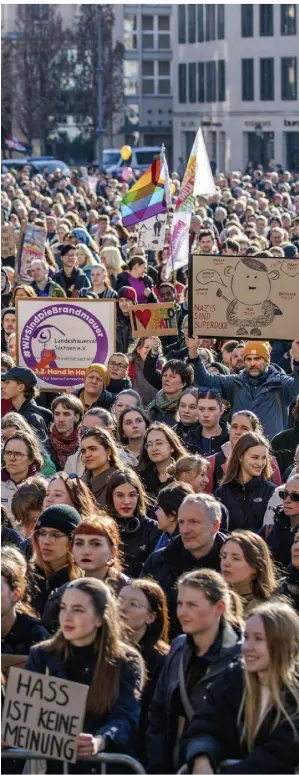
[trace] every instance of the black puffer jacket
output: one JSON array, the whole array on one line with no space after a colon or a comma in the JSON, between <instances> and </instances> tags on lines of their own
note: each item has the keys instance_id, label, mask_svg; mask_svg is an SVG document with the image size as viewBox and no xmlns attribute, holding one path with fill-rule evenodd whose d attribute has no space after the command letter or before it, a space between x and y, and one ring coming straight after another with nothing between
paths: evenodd
<instances>
[{"instance_id":1,"label":"black puffer jacket","mask_svg":"<svg viewBox=\"0 0 299 775\"><path fill-rule=\"evenodd\" d=\"M7 635L1 637L1 650L2 654L14 654L27 655L32 646L49 638L49 633L42 624L40 620L32 616L25 613L17 613L15 622Z\"/></svg>"},{"instance_id":2,"label":"black puffer jacket","mask_svg":"<svg viewBox=\"0 0 299 775\"><path fill-rule=\"evenodd\" d=\"M191 636L181 635L172 642L171 650L165 661L149 711L149 720L147 740L147 755L148 773L174 772L173 750L178 731L178 719L180 715L186 716L187 724L191 714L198 710L206 692L208 685L225 670L231 661L239 657L240 653L240 637L227 622L223 621L213 644L203 657L198 657L194 646L194 642ZM188 710L185 698L186 694L191 707ZM196 664L201 666L200 672L196 674Z\"/></svg>"},{"instance_id":3,"label":"black puffer jacket","mask_svg":"<svg viewBox=\"0 0 299 775\"><path fill-rule=\"evenodd\" d=\"M299 569L290 564L286 569L286 576L282 581L279 590L281 594L287 596L290 600L291 605L297 612L299 615Z\"/></svg>"},{"instance_id":4,"label":"black puffer jacket","mask_svg":"<svg viewBox=\"0 0 299 775\"><path fill-rule=\"evenodd\" d=\"M266 542L273 558L278 564L285 568L291 563L291 548L293 543L295 531L299 529L296 527L292 530L289 517L285 513L283 507L279 506L274 513L274 520L273 525L268 526L266 525L260 530L260 534Z\"/></svg>"},{"instance_id":5,"label":"black puffer jacket","mask_svg":"<svg viewBox=\"0 0 299 775\"><path fill-rule=\"evenodd\" d=\"M67 566L61 569L47 578L45 576L42 570L39 566L35 565L33 568L33 573L30 579L31 604L33 609L38 613L41 618L50 593L70 581L69 572L69 567Z\"/></svg>"},{"instance_id":6,"label":"black puffer jacket","mask_svg":"<svg viewBox=\"0 0 299 775\"><path fill-rule=\"evenodd\" d=\"M125 316L120 309L117 301L116 332L116 351L122 353L127 354L129 346L133 341L131 325L129 316Z\"/></svg>"},{"instance_id":7,"label":"black puffer jacket","mask_svg":"<svg viewBox=\"0 0 299 775\"><path fill-rule=\"evenodd\" d=\"M124 570L130 576L134 578L139 576L145 562L154 549L161 534L156 521L145 516L133 517L129 519L116 519L117 524L119 529L122 543L121 547L124 557Z\"/></svg>"},{"instance_id":8,"label":"black puffer jacket","mask_svg":"<svg viewBox=\"0 0 299 775\"><path fill-rule=\"evenodd\" d=\"M229 527L230 531L237 529L247 529L257 533L261 529L267 505L276 487L273 483L266 481L261 477L255 477L245 484L242 484L236 479L224 484L217 488L214 494L227 508L229 513Z\"/></svg>"},{"instance_id":9,"label":"black puffer jacket","mask_svg":"<svg viewBox=\"0 0 299 775\"><path fill-rule=\"evenodd\" d=\"M163 589L167 597L171 631L173 637L181 633L181 628L176 615L176 606L177 594L176 583L179 577L185 572L202 568L211 568L217 571L220 571L220 551L226 537L223 533L218 532L215 537L214 543L209 553L197 560L192 553L185 549L181 537L179 536L175 538L163 549L157 551L152 554L145 563L140 576L145 577L151 576L154 580L158 582Z\"/></svg>"},{"instance_id":10,"label":"black puffer jacket","mask_svg":"<svg viewBox=\"0 0 299 775\"><path fill-rule=\"evenodd\" d=\"M299 725L299 715L295 708L295 701L288 695L287 700L297 736L288 721L283 720L271 731L277 711L268 713L259 729L253 750L249 751L245 741L240 743L240 727L242 723L238 725L238 715L244 689L244 675L241 663L235 663L228 668L223 675L212 685L207 693L204 704L196 714L190 724L187 733L187 743L184 747L183 761L187 761L189 770L191 773L195 757L200 755L208 757L214 772L218 771L220 763L228 759L238 761L234 764L223 765L220 772L233 774L252 775L260 773L289 774L297 770L299 762L299 747L298 743Z\"/></svg>"}]
</instances>

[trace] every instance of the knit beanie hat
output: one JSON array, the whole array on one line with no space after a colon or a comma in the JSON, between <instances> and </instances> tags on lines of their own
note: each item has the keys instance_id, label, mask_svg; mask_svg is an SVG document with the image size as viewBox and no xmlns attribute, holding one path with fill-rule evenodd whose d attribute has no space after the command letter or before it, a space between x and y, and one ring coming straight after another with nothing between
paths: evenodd
<instances>
[{"instance_id":1,"label":"knit beanie hat","mask_svg":"<svg viewBox=\"0 0 299 775\"><path fill-rule=\"evenodd\" d=\"M118 292L118 299L122 298L126 298L130 300L135 304L137 304L137 295L135 289L129 286L122 286Z\"/></svg>"},{"instance_id":2,"label":"knit beanie hat","mask_svg":"<svg viewBox=\"0 0 299 775\"><path fill-rule=\"evenodd\" d=\"M270 356L271 348L269 343L260 341L249 341L245 346L243 355L244 359L249 355L255 355L260 357L264 359L268 363L270 363Z\"/></svg>"},{"instance_id":3,"label":"knit beanie hat","mask_svg":"<svg viewBox=\"0 0 299 775\"><path fill-rule=\"evenodd\" d=\"M60 505L51 506L44 510L38 519L35 528L35 530L42 528L51 528L59 530L69 536L79 524L81 517L77 510L73 507L66 504L58 504Z\"/></svg>"},{"instance_id":4,"label":"knit beanie hat","mask_svg":"<svg viewBox=\"0 0 299 775\"><path fill-rule=\"evenodd\" d=\"M85 375L85 379L91 371L95 371L100 374L101 377L103 381L104 387L106 389L108 385L110 380L108 371L106 367L107 366L105 366L101 364L93 363L86 370Z\"/></svg>"}]
</instances>

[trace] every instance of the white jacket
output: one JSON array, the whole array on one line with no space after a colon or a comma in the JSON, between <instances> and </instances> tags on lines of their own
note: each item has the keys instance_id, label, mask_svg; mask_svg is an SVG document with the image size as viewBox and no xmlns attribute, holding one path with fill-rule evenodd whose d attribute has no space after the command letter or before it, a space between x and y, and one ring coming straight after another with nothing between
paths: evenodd
<instances>
[{"instance_id":1,"label":"white jacket","mask_svg":"<svg viewBox=\"0 0 299 775\"><path fill-rule=\"evenodd\" d=\"M80 477L82 477L85 469L82 463L80 448L77 452L67 458L64 470L66 474L76 474Z\"/></svg>"},{"instance_id":2,"label":"white jacket","mask_svg":"<svg viewBox=\"0 0 299 775\"><path fill-rule=\"evenodd\" d=\"M11 515L11 504L12 498L17 489L17 485L11 480L1 481L1 505L5 507Z\"/></svg>"}]
</instances>

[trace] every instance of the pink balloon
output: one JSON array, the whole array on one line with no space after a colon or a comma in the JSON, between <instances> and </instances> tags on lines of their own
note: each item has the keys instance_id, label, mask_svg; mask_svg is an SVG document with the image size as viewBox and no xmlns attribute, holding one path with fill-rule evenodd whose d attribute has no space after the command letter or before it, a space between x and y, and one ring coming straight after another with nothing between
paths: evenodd
<instances>
[{"instance_id":1,"label":"pink balloon","mask_svg":"<svg viewBox=\"0 0 299 775\"><path fill-rule=\"evenodd\" d=\"M132 172L132 168L130 167L124 167L122 171L121 176L122 181L127 182L128 182L131 180Z\"/></svg>"}]
</instances>

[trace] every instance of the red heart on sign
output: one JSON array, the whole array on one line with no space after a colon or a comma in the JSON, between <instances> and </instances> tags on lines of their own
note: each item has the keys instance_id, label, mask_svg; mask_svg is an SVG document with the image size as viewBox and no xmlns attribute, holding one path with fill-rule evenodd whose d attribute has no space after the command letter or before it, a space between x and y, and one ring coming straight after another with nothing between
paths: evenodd
<instances>
[{"instance_id":1,"label":"red heart on sign","mask_svg":"<svg viewBox=\"0 0 299 775\"><path fill-rule=\"evenodd\" d=\"M151 316L151 312L152 311L144 309L146 310L140 310L136 311L135 315L137 319L142 325L145 329L147 326L150 320Z\"/></svg>"}]
</instances>

